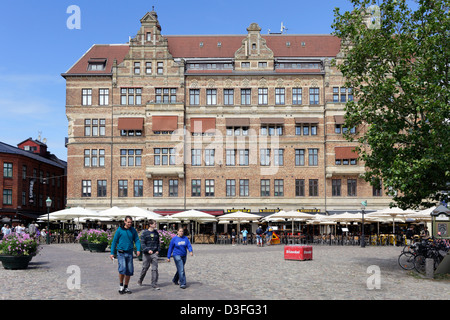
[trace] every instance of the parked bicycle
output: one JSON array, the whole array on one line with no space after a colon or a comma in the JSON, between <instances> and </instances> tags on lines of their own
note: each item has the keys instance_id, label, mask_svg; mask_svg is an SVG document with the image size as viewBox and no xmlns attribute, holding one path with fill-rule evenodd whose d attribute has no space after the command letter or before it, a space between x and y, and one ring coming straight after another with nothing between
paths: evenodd
<instances>
[{"instance_id":1,"label":"parked bicycle","mask_svg":"<svg viewBox=\"0 0 450 320\"><path fill-rule=\"evenodd\" d=\"M411 270L415 269L418 273L425 273L426 269L426 259L429 258L433 259L433 266L435 270L443 259L449 250L449 245L445 240L437 239L432 239L426 240L421 240L412 244L404 246L401 254L399 255L398 262L401 267L406 270Z\"/></svg>"}]
</instances>

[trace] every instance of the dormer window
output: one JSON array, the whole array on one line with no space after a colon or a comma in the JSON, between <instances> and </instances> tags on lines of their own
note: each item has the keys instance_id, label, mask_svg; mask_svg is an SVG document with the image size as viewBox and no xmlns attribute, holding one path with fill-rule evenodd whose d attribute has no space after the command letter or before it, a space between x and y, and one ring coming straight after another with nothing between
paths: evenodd
<instances>
[{"instance_id":1,"label":"dormer window","mask_svg":"<svg viewBox=\"0 0 450 320\"><path fill-rule=\"evenodd\" d=\"M105 70L106 64L107 59L90 59L88 62L88 71L101 71Z\"/></svg>"}]
</instances>

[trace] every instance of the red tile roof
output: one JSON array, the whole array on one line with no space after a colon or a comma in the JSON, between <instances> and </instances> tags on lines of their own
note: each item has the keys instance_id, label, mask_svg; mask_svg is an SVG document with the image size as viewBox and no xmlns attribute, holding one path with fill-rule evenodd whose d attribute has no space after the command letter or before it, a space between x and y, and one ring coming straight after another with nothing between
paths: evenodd
<instances>
[{"instance_id":1,"label":"red tile roof","mask_svg":"<svg viewBox=\"0 0 450 320\"><path fill-rule=\"evenodd\" d=\"M234 36L224 35L219 35L215 36L165 36L168 40L170 53L176 58L234 58L234 53L242 46L242 40L246 38L246 35L238 35ZM335 57L340 49L340 39L334 36L328 35L261 35L266 41L267 46L273 51L275 57ZM220 46L217 45L220 41ZM289 41L289 46L286 45Z\"/></svg>"},{"instance_id":2,"label":"red tile roof","mask_svg":"<svg viewBox=\"0 0 450 320\"><path fill-rule=\"evenodd\" d=\"M112 72L112 68L114 60L116 59L119 65L124 59L129 50L129 46L127 43L122 45L93 45L66 73L67 75L84 74L109 74ZM88 62L94 60L100 60L102 59L106 59L106 65L105 70L99 71L88 71Z\"/></svg>"},{"instance_id":3,"label":"red tile roof","mask_svg":"<svg viewBox=\"0 0 450 320\"><path fill-rule=\"evenodd\" d=\"M169 50L174 58L234 58L235 52L242 46L242 41L248 35L223 35L205 36L198 35L194 36L165 36L168 40ZM267 45L274 53L274 57L335 57L340 49L340 39L334 36L328 35L261 35L266 41ZM67 75L88 74L99 75L111 73L114 59L120 64L124 59L129 50L129 44L124 44L120 45L93 45L63 76ZM88 71L88 65L90 60L101 60L106 58L106 66L105 70L99 71Z\"/></svg>"}]
</instances>

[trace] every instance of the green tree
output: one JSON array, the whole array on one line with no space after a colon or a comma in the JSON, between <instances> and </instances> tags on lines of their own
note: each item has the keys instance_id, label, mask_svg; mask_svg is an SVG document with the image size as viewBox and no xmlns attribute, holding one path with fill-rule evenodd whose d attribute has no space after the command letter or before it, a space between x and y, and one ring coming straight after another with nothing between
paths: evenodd
<instances>
[{"instance_id":1,"label":"green tree","mask_svg":"<svg viewBox=\"0 0 450 320\"><path fill-rule=\"evenodd\" d=\"M430 207L436 202L444 200L448 203L448 193L450 177L450 158L449 72L450 40L449 0L420 0L416 1L394 0L377 1L363 0L350 0L354 10L341 13L338 7L334 10L335 18L333 25L334 34L342 40L342 57L335 59L333 63L346 79L346 86L354 89L355 101L346 103L346 128L358 128L355 135L347 134L347 139L359 141L358 154L366 166L365 180L375 185L381 181L397 206L404 208Z\"/></svg>"}]
</instances>

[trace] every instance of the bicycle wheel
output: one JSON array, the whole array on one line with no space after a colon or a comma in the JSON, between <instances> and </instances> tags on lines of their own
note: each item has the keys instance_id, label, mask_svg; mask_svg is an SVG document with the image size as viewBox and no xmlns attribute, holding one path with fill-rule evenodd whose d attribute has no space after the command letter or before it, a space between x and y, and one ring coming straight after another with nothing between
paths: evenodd
<instances>
[{"instance_id":1,"label":"bicycle wheel","mask_svg":"<svg viewBox=\"0 0 450 320\"><path fill-rule=\"evenodd\" d=\"M402 252L404 253L407 252L411 253L414 252L415 248L415 246L409 245L405 245L403 248Z\"/></svg>"},{"instance_id":2,"label":"bicycle wheel","mask_svg":"<svg viewBox=\"0 0 450 320\"><path fill-rule=\"evenodd\" d=\"M401 268L405 269L406 270L410 270L414 269L414 263L415 255L409 252L405 252L399 255L398 262Z\"/></svg>"},{"instance_id":3,"label":"bicycle wheel","mask_svg":"<svg viewBox=\"0 0 450 320\"><path fill-rule=\"evenodd\" d=\"M415 268L417 272L424 274L426 270L426 257L422 255L416 255L414 259L414 268Z\"/></svg>"}]
</instances>

